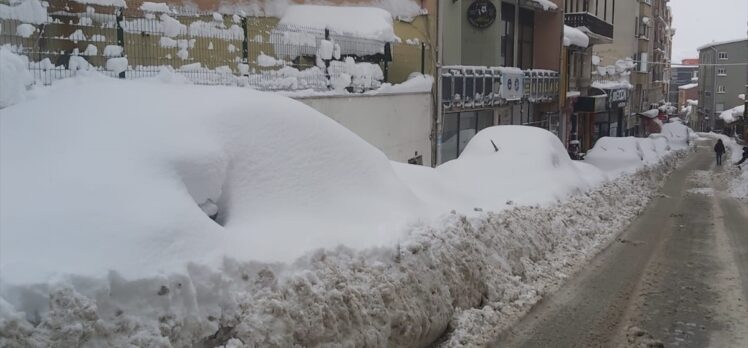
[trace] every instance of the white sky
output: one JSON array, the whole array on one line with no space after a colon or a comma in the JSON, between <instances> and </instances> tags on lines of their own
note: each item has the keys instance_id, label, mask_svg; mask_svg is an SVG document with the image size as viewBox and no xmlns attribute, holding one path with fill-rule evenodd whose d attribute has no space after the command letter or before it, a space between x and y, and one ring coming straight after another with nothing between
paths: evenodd
<instances>
[{"instance_id":1,"label":"white sky","mask_svg":"<svg viewBox=\"0 0 748 348\"><path fill-rule=\"evenodd\" d=\"M698 58L697 47L715 41L722 41L746 38L748 18L748 0L671 0L670 4L673 15L673 27L677 29L674 37L672 61L675 65L685 58Z\"/></svg>"}]
</instances>

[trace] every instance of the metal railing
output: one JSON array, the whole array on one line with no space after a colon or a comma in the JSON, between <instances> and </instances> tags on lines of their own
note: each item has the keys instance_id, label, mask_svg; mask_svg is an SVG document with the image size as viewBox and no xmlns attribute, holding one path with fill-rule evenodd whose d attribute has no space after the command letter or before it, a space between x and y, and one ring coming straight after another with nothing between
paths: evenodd
<instances>
[{"instance_id":1,"label":"metal railing","mask_svg":"<svg viewBox=\"0 0 748 348\"><path fill-rule=\"evenodd\" d=\"M569 13L565 14L565 24L571 27L587 27L592 33L600 35L607 38L613 38L614 30L614 26L611 24L587 12L581 12L577 13Z\"/></svg>"},{"instance_id":2,"label":"metal railing","mask_svg":"<svg viewBox=\"0 0 748 348\"><path fill-rule=\"evenodd\" d=\"M352 78L347 89L355 93L376 88L393 72L397 73L395 81L400 82L412 72L431 70L426 65L432 63L424 58L430 48L426 43L391 43L359 37L354 35L298 26L279 26L271 20L173 8L168 13L151 13L132 8L125 9L103 6L85 6L75 2L55 1L48 9L46 18L32 23L16 19L0 19L0 45L8 45L17 53L28 57L30 71L39 83L48 84L55 80L77 75L81 70L93 70L109 76L129 79L156 76L164 69L171 69L196 84L249 86L263 90L327 90L333 87L331 82L345 73ZM336 55L330 59L318 59L320 43L324 40L332 41ZM119 64L113 64L119 58ZM352 59L355 69L350 64Z\"/></svg>"}]
</instances>

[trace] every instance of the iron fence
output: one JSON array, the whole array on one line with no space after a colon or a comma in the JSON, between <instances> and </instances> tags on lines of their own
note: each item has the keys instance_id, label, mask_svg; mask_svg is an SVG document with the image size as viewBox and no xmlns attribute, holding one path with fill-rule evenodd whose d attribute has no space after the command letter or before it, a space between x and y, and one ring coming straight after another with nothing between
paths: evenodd
<instances>
[{"instance_id":1,"label":"iron fence","mask_svg":"<svg viewBox=\"0 0 748 348\"><path fill-rule=\"evenodd\" d=\"M46 19L32 23L17 19L0 19L0 45L9 45L13 50L29 58L29 68L37 81L48 84L55 80L77 75L80 71L94 70L110 76L130 79L155 76L165 69L170 69L197 84L233 85L248 86L263 90L325 90L335 87L335 82L344 78L351 79L346 88L351 91L363 91L377 87L384 81L402 81L413 71L428 72L427 44L418 42L389 43L321 29L277 24L274 19L191 11L187 9L171 9L167 12L150 12L134 9L83 5L70 1L53 1ZM332 54L322 47L332 46Z\"/></svg>"}]
</instances>

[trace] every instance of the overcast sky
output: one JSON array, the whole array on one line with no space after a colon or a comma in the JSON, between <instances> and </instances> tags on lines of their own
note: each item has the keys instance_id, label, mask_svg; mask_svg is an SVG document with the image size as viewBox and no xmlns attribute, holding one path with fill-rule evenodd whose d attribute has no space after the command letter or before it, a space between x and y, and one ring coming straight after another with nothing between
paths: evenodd
<instances>
[{"instance_id":1,"label":"overcast sky","mask_svg":"<svg viewBox=\"0 0 748 348\"><path fill-rule=\"evenodd\" d=\"M677 30L674 36L672 62L678 63L685 58L698 58L697 47L715 41L724 41L728 40L746 38L748 18L748 0L671 0L670 4L673 14L673 26Z\"/></svg>"}]
</instances>

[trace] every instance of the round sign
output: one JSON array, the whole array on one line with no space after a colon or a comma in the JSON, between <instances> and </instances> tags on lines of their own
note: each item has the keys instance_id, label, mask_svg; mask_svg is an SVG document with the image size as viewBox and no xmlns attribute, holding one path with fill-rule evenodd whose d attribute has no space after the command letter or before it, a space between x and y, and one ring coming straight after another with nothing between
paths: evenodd
<instances>
[{"instance_id":1,"label":"round sign","mask_svg":"<svg viewBox=\"0 0 748 348\"><path fill-rule=\"evenodd\" d=\"M483 29L488 27L492 25L496 18L497 12L495 5L488 0L476 0L469 6L467 14L468 19L469 23L475 27Z\"/></svg>"}]
</instances>

